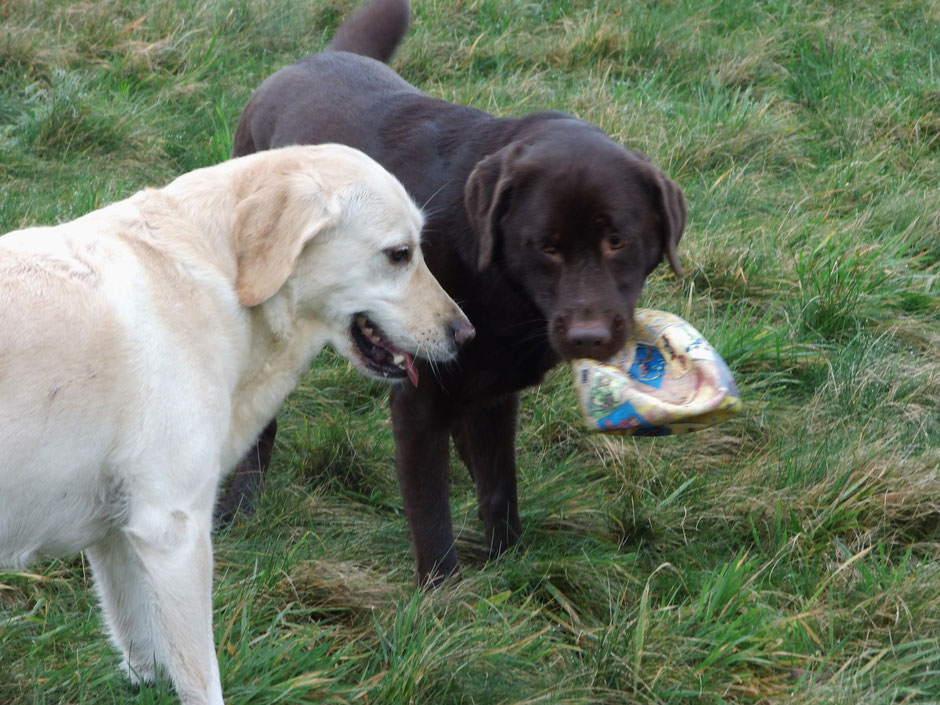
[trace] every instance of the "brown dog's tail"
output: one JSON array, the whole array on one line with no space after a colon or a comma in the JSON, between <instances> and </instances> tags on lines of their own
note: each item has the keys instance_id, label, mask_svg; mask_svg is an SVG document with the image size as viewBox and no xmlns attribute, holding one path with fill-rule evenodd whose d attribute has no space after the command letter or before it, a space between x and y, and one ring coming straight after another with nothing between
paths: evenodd
<instances>
[{"instance_id":1,"label":"brown dog's tail","mask_svg":"<svg viewBox=\"0 0 940 705\"><path fill-rule=\"evenodd\" d=\"M339 26L326 50L349 52L387 62L404 36L409 26L410 10L408 0L372 0L347 19Z\"/></svg>"}]
</instances>

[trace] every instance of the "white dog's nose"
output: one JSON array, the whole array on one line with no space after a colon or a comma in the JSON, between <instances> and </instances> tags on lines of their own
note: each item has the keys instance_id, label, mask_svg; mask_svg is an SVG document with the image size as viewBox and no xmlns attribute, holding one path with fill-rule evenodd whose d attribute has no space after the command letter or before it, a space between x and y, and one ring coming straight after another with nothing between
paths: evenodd
<instances>
[{"instance_id":1,"label":"white dog's nose","mask_svg":"<svg viewBox=\"0 0 940 705\"><path fill-rule=\"evenodd\" d=\"M448 326L453 335L453 337L458 346L461 346L472 339L475 335L475 329L466 317L462 313L449 322Z\"/></svg>"}]
</instances>

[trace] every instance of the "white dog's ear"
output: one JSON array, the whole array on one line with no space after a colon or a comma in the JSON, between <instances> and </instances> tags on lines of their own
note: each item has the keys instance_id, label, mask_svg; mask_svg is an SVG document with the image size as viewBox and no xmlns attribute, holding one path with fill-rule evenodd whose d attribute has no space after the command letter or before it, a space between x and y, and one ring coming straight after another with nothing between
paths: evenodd
<instances>
[{"instance_id":1,"label":"white dog's ear","mask_svg":"<svg viewBox=\"0 0 940 705\"><path fill-rule=\"evenodd\" d=\"M302 250L311 239L331 226L334 221L325 191L318 189L318 193L306 192L300 197L291 194L289 184L265 186L241 201L236 208L236 220L233 236L238 266L236 288L239 301L244 306L251 307L263 303L281 288L295 269Z\"/></svg>"}]
</instances>

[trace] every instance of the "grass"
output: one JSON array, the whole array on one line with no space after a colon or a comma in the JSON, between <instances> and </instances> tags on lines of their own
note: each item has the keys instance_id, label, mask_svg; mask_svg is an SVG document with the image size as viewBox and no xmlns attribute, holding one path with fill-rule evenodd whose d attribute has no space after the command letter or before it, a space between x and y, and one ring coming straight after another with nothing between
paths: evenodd
<instances>
[{"instance_id":1,"label":"grass","mask_svg":"<svg viewBox=\"0 0 940 705\"><path fill-rule=\"evenodd\" d=\"M408 79L433 95L507 115L558 108L592 121L629 147L646 153L682 185L690 205L689 225L680 247L686 277L678 281L662 268L649 281L643 303L679 313L700 328L732 366L745 398L744 413L730 422L689 437L625 439L590 436L582 430L565 368L524 395L519 444L520 496L526 548L487 562L471 484L455 456L452 497L463 582L433 593L418 592L395 476L385 391L325 352L284 407L269 486L256 516L240 521L216 537L215 633L228 702L540 704L597 703L923 703L940 701L940 286L940 12L929 0L622 3L618 0L416 0L413 30L392 64ZM322 45L356 0L122 1L11 0L0 5L0 231L65 220L186 171L227 158L241 107L264 76ZM0 703L175 703L169 684L135 690L121 677L99 622L86 563L78 556L0 575Z\"/></svg>"}]
</instances>

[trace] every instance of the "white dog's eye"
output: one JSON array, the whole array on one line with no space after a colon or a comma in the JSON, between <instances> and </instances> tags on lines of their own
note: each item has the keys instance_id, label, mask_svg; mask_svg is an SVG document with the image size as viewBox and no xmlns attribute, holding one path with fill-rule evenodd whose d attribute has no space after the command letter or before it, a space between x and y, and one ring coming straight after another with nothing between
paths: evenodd
<instances>
[{"instance_id":1,"label":"white dog's eye","mask_svg":"<svg viewBox=\"0 0 940 705\"><path fill-rule=\"evenodd\" d=\"M411 248L407 246L402 246L385 249L385 253L391 263L400 264L408 263L411 258Z\"/></svg>"}]
</instances>

